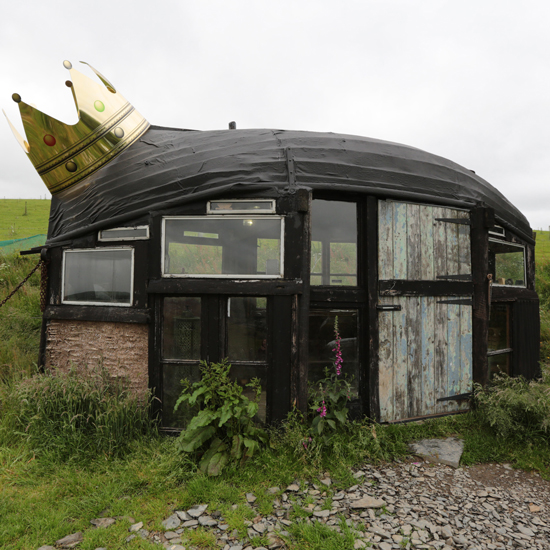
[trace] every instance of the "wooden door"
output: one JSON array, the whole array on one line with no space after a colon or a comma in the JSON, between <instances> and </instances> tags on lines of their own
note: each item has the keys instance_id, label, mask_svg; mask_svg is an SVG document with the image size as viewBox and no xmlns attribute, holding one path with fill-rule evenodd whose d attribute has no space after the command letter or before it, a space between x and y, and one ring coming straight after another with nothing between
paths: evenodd
<instances>
[{"instance_id":1,"label":"wooden door","mask_svg":"<svg viewBox=\"0 0 550 550\"><path fill-rule=\"evenodd\" d=\"M380 421L388 422L462 410L468 403L460 397L471 391L472 377L472 325L471 266L469 211L390 201L379 201L379 288L385 290L379 292L379 382Z\"/></svg>"}]
</instances>

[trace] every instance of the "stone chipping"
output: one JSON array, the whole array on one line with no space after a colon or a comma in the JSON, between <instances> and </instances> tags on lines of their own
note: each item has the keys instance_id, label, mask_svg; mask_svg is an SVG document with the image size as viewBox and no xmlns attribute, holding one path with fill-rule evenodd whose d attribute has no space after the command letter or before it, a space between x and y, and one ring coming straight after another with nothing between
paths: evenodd
<instances>
[{"instance_id":1,"label":"stone chipping","mask_svg":"<svg viewBox=\"0 0 550 550\"><path fill-rule=\"evenodd\" d=\"M148 531L141 521L130 526L126 543L139 536L169 550L192 550L192 546L185 546L185 533L200 526L215 535L218 547L225 550L291 549L289 529L296 522L319 522L340 533L344 520L355 536L354 549L369 548L384 550L420 549L431 550L506 550L511 549L550 550L550 484L537 475L513 470L509 465L487 465L455 469L446 465L423 462L405 462L376 466L367 465L353 473L356 483L344 489L332 489L337 483L326 475L316 482L297 480L286 488L273 487L265 490L274 503L272 513L262 517L255 504L258 495L246 494L244 500L254 513L254 520L246 522L247 532L245 537L229 527L220 511L210 510L206 504L199 503L188 510L176 510L162 522L163 531ZM74 548L83 538L79 533L57 541L56 548ZM92 528L107 528L119 518L91 519ZM52 549L46 545L39 550Z\"/></svg>"}]
</instances>

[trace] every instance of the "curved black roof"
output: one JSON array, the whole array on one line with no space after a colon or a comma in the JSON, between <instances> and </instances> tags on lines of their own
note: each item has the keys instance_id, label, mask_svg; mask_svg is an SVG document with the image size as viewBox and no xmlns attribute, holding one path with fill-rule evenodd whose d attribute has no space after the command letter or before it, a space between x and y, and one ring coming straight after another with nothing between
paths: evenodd
<instances>
[{"instance_id":1,"label":"curved black roof","mask_svg":"<svg viewBox=\"0 0 550 550\"><path fill-rule=\"evenodd\" d=\"M498 190L469 170L446 159L409 146L358 136L329 133L259 129L208 131L191 131L157 127L153 126L133 145L101 169L73 187L52 197L48 243L75 237L88 231L118 225L153 211L204 198L219 198L228 193L273 190L283 194L291 188L305 187L317 190L336 190L344 192L362 192L384 197L458 206L481 204L494 208L498 222L528 239L532 234L528 221ZM293 158L294 174L289 177L287 157Z\"/></svg>"}]
</instances>

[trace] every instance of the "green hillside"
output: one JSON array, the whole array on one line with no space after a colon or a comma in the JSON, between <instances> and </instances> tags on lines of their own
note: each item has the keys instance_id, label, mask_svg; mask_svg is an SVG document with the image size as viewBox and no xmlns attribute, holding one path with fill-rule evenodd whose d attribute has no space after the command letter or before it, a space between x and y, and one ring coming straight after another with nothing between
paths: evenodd
<instances>
[{"instance_id":1,"label":"green hillside","mask_svg":"<svg viewBox=\"0 0 550 550\"><path fill-rule=\"evenodd\" d=\"M539 262L543 260L550 260L550 231L542 231L536 230L536 241L535 254L536 262Z\"/></svg>"},{"instance_id":2,"label":"green hillside","mask_svg":"<svg viewBox=\"0 0 550 550\"><path fill-rule=\"evenodd\" d=\"M51 201L46 199L0 199L0 241L15 239L20 239L36 235L47 233L49 214Z\"/></svg>"}]
</instances>

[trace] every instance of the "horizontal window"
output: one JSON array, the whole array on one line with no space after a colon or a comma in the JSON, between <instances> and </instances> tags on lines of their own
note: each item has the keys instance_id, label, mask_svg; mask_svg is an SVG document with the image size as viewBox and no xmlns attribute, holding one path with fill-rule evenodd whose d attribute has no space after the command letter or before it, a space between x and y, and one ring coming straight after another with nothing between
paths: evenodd
<instances>
[{"instance_id":1,"label":"horizontal window","mask_svg":"<svg viewBox=\"0 0 550 550\"><path fill-rule=\"evenodd\" d=\"M133 285L133 248L97 248L99 249L64 250L63 275L63 291L62 302L71 304L128 306L132 305Z\"/></svg>"},{"instance_id":2,"label":"horizontal window","mask_svg":"<svg viewBox=\"0 0 550 550\"><path fill-rule=\"evenodd\" d=\"M164 277L208 277L265 278L283 277L283 237L284 225L282 217L269 216L233 216L229 217L209 216L200 218L192 217L164 218L163 223L163 244L162 271Z\"/></svg>"},{"instance_id":3,"label":"horizontal window","mask_svg":"<svg viewBox=\"0 0 550 550\"><path fill-rule=\"evenodd\" d=\"M489 271L493 276L493 283L497 285L526 287L525 276L525 250L523 246L503 241L489 239Z\"/></svg>"},{"instance_id":4,"label":"horizontal window","mask_svg":"<svg viewBox=\"0 0 550 550\"><path fill-rule=\"evenodd\" d=\"M262 214L265 213L275 213L275 200L234 200L230 201L212 201L208 203L207 210L207 214L215 214L226 215L244 213Z\"/></svg>"},{"instance_id":5,"label":"horizontal window","mask_svg":"<svg viewBox=\"0 0 550 550\"><path fill-rule=\"evenodd\" d=\"M138 227L125 227L103 230L99 231L99 241L111 241L144 240L149 239L149 226L140 226Z\"/></svg>"}]
</instances>

